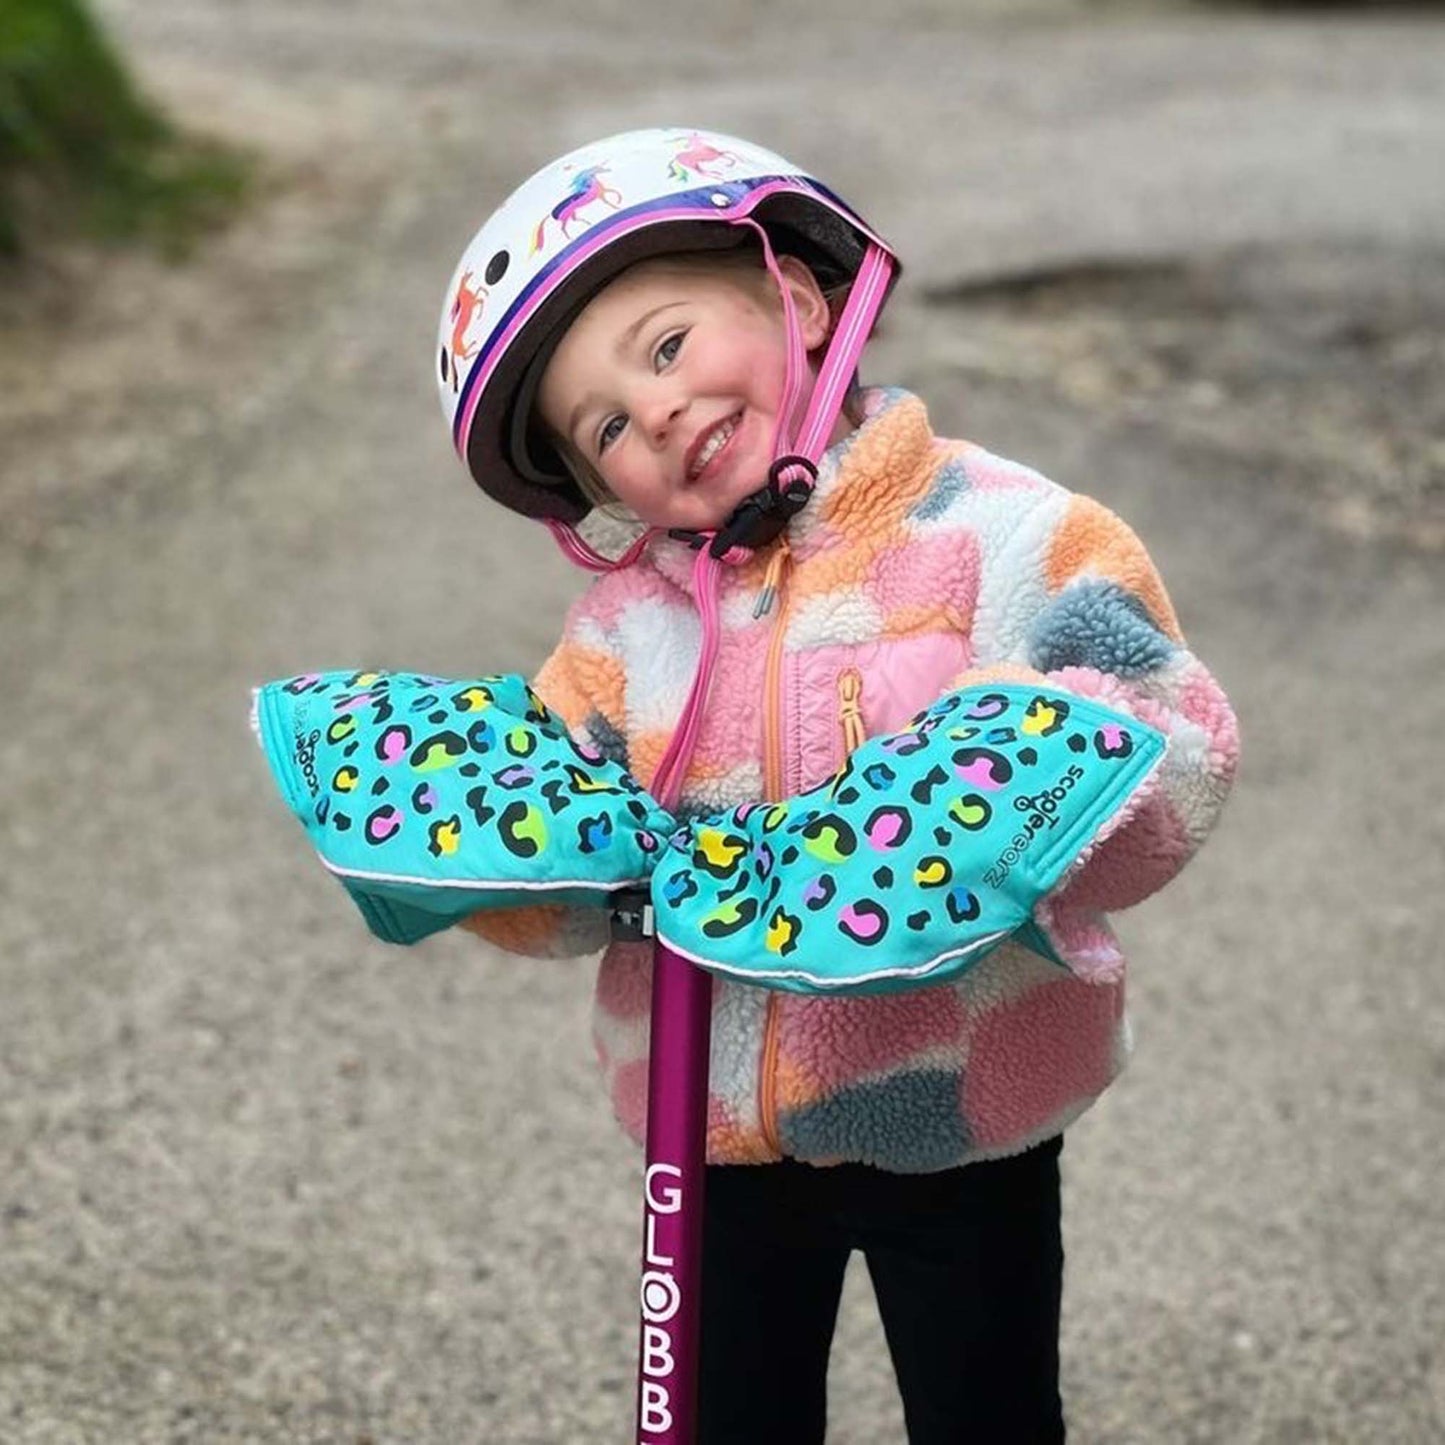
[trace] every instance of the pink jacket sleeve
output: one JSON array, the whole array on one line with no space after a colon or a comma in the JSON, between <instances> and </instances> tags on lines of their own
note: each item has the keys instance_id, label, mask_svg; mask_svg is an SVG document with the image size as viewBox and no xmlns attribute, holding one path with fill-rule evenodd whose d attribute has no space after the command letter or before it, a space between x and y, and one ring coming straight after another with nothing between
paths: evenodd
<instances>
[{"instance_id":1,"label":"pink jacket sleeve","mask_svg":"<svg viewBox=\"0 0 1445 1445\"><path fill-rule=\"evenodd\" d=\"M985 564L976 630L980 664L955 681L956 686L1006 679L1032 681L1098 700L1159 729L1168 740L1165 758L1149 783L1072 870L1053 897L1057 907L1105 912L1135 905L1167 883L1201 845L1217 818L1235 775L1239 750L1236 719L1223 690L1186 644L1160 577L1138 537L1118 516L1090 498L1052 490Z\"/></svg>"}]
</instances>

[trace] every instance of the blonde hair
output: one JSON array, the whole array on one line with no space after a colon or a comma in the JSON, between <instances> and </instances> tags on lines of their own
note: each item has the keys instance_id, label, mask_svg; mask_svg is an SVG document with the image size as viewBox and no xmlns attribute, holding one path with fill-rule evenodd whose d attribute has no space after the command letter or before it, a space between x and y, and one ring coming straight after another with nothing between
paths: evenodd
<instances>
[{"instance_id":1,"label":"blonde hair","mask_svg":"<svg viewBox=\"0 0 1445 1445\"><path fill-rule=\"evenodd\" d=\"M549 437L559 457L585 498L596 509L617 521L633 520L632 511L613 494L601 475L568 438L549 432Z\"/></svg>"}]
</instances>

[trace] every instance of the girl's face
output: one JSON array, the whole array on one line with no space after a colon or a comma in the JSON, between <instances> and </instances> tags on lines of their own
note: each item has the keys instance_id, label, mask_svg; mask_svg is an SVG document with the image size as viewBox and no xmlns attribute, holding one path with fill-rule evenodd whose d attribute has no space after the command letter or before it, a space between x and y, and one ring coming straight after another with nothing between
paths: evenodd
<instances>
[{"instance_id":1,"label":"girl's face","mask_svg":"<svg viewBox=\"0 0 1445 1445\"><path fill-rule=\"evenodd\" d=\"M567 330L542 375L537 402L542 421L645 523L660 528L713 529L721 524L744 497L766 483L786 367L786 333L781 299L770 272L740 264L688 262L664 258L635 265L596 295ZM828 307L809 269L785 256L779 262L794 300L805 351L820 346L828 331ZM813 377L803 377L805 401Z\"/></svg>"}]
</instances>

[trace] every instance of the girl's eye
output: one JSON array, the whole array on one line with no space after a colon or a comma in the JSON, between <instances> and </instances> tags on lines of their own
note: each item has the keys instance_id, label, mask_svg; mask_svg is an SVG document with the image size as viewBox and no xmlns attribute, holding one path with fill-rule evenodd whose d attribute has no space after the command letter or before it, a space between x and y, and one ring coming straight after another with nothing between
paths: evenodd
<instances>
[{"instance_id":1,"label":"girl's eye","mask_svg":"<svg viewBox=\"0 0 1445 1445\"><path fill-rule=\"evenodd\" d=\"M599 453L605 450L620 434L626 422L625 416L618 414L609 417L603 425L598 436L598 449Z\"/></svg>"},{"instance_id":2,"label":"girl's eye","mask_svg":"<svg viewBox=\"0 0 1445 1445\"><path fill-rule=\"evenodd\" d=\"M665 338L657 348L654 354L654 368L660 370L664 366L670 364L676 357L681 347L685 333L680 331Z\"/></svg>"}]
</instances>

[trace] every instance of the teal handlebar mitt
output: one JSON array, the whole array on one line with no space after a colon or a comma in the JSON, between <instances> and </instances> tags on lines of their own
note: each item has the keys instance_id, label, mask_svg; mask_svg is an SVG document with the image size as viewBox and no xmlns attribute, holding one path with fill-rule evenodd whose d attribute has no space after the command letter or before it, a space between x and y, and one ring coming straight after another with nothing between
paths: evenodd
<instances>
[{"instance_id":1,"label":"teal handlebar mitt","mask_svg":"<svg viewBox=\"0 0 1445 1445\"><path fill-rule=\"evenodd\" d=\"M866 741L828 783L775 805L749 805L688 824L674 835L653 876L652 896L658 937L705 969L773 988L812 994L882 993L946 981L964 972L1017 931L1032 936L1031 911L1144 785L1166 750L1161 732L1077 695L1000 684L948 693L898 733Z\"/></svg>"},{"instance_id":2,"label":"teal handlebar mitt","mask_svg":"<svg viewBox=\"0 0 1445 1445\"><path fill-rule=\"evenodd\" d=\"M331 671L271 682L256 690L253 722L277 785L325 864L347 888L374 933L389 942L412 943L482 908L544 903L606 906L615 889L645 885L676 823L620 766L577 744L520 677L509 675L458 681L411 673Z\"/></svg>"}]
</instances>

